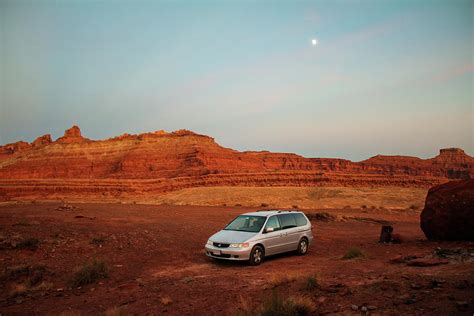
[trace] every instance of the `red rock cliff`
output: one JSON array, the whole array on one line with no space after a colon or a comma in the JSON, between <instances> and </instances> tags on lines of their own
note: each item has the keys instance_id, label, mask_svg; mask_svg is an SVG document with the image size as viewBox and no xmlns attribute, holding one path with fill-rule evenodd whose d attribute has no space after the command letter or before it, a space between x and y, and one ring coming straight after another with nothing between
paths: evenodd
<instances>
[{"instance_id":1,"label":"red rock cliff","mask_svg":"<svg viewBox=\"0 0 474 316\"><path fill-rule=\"evenodd\" d=\"M65 132L64 136L52 142L49 134L38 138L33 143L21 142L0 146L0 178L10 181L32 179L144 179L159 179L166 182L170 179L190 178L180 182L175 180L173 185L160 184L160 188L175 188L205 185L316 185L323 182L320 178L331 179L350 185L353 179L359 185L366 179L377 179L377 184L431 185L444 182L450 178L455 179L474 178L474 159L459 149L442 149L439 155L430 159L399 156L376 156L361 162L352 162L344 159L308 158L289 153L253 152L241 152L223 147L216 143L213 138L184 130L168 133L161 131L136 135L125 134L111 139L95 141L83 137L78 126L74 126ZM0 181L0 192L3 185ZM334 176L338 174L346 176Z\"/></svg>"}]
</instances>

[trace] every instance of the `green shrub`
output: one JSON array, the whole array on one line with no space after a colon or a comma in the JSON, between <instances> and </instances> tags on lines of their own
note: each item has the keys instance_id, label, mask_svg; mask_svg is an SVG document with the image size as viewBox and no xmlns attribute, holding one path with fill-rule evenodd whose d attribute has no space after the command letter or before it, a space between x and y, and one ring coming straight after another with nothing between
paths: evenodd
<instances>
[{"instance_id":1,"label":"green shrub","mask_svg":"<svg viewBox=\"0 0 474 316\"><path fill-rule=\"evenodd\" d=\"M316 275L312 275L307 278L306 287L307 290L312 290L319 287L319 286Z\"/></svg>"},{"instance_id":2,"label":"green shrub","mask_svg":"<svg viewBox=\"0 0 474 316\"><path fill-rule=\"evenodd\" d=\"M259 308L251 308L247 306L243 308L243 315L252 316L300 316L309 315L317 309L314 303L310 298L302 296L294 297L283 298L276 290L273 290L272 295L269 299L262 304Z\"/></svg>"},{"instance_id":3,"label":"green shrub","mask_svg":"<svg viewBox=\"0 0 474 316\"><path fill-rule=\"evenodd\" d=\"M35 238L26 238L18 243L16 246L17 249L24 249L35 250L38 248L39 240Z\"/></svg>"},{"instance_id":4,"label":"green shrub","mask_svg":"<svg viewBox=\"0 0 474 316\"><path fill-rule=\"evenodd\" d=\"M343 259L352 259L362 257L364 256L363 252L358 248L354 247L352 248L350 248L343 257Z\"/></svg>"},{"instance_id":5,"label":"green shrub","mask_svg":"<svg viewBox=\"0 0 474 316\"><path fill-rule=\"evenodd\" d=\"M107 278L108 276L108 270L105 262L100 260L95 259L90 262L86 262L81 268L77 270L70 281L70 285L73 287L77 287L96 282L97 280Z\"/></svg>"}]
</instances>

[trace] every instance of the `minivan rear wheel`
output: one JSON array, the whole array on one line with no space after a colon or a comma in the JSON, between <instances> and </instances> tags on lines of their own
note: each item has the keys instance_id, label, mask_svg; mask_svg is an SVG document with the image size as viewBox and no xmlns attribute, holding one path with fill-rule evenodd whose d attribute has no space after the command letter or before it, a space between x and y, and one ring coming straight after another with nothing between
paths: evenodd
<instances>
[{"instance_id":1,"label":"minivan rear wheel","mask_svg":"<svg viewBox=\"0 0 474 316\"><path fill-rule=\"evenodd\" d=\"M297 251L299 255L305 255L307 253L308 249L308 243L307 239L303 238L302 238L299 243Z\"/></svg>"},{"instance_id":2,"label":"minivan rear wheel","mask_svg":"<svg viewBox=\"0 0 474 316\"><path fill-rule=\"evenodd\" d=\"M260 264L263 260L264 256L264 252L262 247L257 245L256 247L255 245L250 254L249 262L250 264L255 266Z\"/></svg>"}]
</instances>

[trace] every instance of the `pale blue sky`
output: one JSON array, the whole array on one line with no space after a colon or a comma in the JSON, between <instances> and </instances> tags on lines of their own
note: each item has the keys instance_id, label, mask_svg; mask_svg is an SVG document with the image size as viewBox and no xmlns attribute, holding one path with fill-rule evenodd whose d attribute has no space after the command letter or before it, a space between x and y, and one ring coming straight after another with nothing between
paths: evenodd
<instances>
[{"instance_id":1,"label":"pale blue sky","mask_svg":"<svg viewBox=\"0 0 474 316\"><path fill-rule=\"evenodd\" d=\"M21 140L31 141L37 136L50 132L55 139L73 124L78 124L87 138L100 139L126 133L138 133L162 129L169 131L185 128L214 137L221 145L240 150L266 150L297 153L310 157L337 157L359 160L378 154L397 154L432 157L443 147L460 147L474 155L473 64L474 53L473 1L448 0L442 1L328 1L82 1L74 0L52 1L0 1L0 144ZM311 46L311 38L318 38L318 46Z\"/></svg>"}]
</instances>

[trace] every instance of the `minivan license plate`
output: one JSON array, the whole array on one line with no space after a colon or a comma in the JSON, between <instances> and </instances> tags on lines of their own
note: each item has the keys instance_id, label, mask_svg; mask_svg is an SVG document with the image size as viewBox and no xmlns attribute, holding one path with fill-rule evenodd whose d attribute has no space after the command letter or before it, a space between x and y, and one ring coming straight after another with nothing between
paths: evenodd
<instances>
[{"instance_id":1,"label":"minivan license plate","mask_svg":"<svg viewBox=\"0 0 474 316\"><path fill-rule=\"evenodd\" d=\"M221 251L219 250L213 250L213 254L216 255L221 255Z\"/></svg>"}]
</instances>

